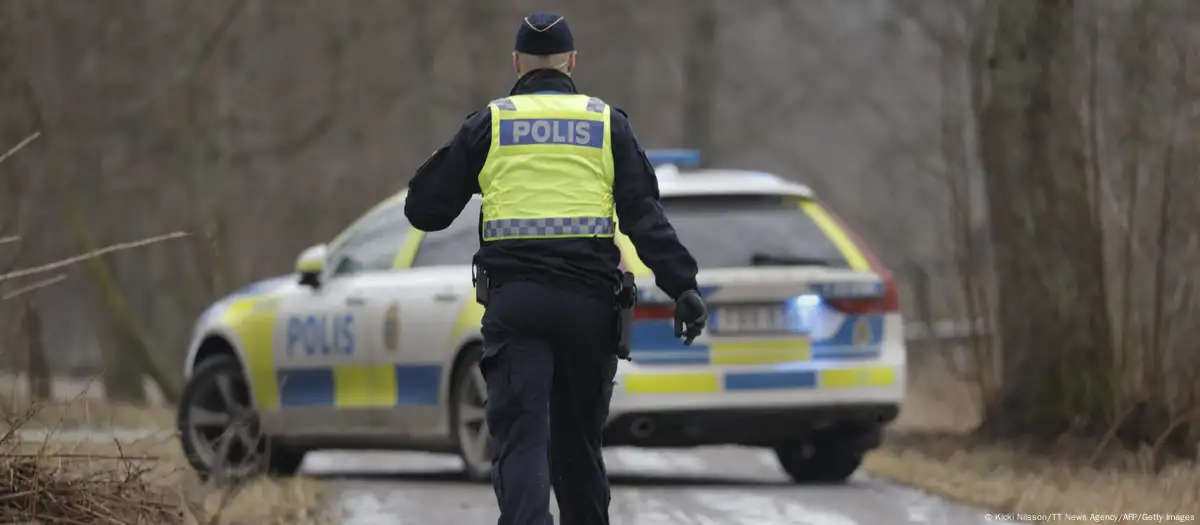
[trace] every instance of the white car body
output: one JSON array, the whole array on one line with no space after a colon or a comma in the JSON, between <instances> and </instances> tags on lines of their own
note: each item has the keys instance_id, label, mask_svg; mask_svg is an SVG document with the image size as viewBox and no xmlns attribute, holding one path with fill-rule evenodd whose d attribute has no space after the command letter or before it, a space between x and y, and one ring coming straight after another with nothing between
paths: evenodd
<instances>
[{"instance_id":1,"label":"white car body","mask_svg":"<svg viewBox=\"0 0 1200 525\"><path fill-rule=\"evenodd\" d=\"M700 284L713 313L709 329L688 348L672 338L670 320L662 318L664 296L623 236L617 239L626 255L626 266L636 274L643 311L660 310L655 319L639 320L634 335L634 360L620 363L606 434L606 444L653 446L691 446L725 443L761 445L841 424L881 427L895 417L904 394L906 358L902 318L895 305L848 315L828 306L834 299L869 302L894 291L885 270L870 264L870 254L816 202L809 188L766 174L726 170L678 174L672 167L659 168L662 199L708 196L769 196L796 200L843 256L848 267L809 265L708 268L701 261ZM481 307L475 303L469 262L477 241L478 196L447 231L425 234L413 229L361 257L377 261L376 267L337 275L341 259L360 233L375 242L403 219L403 192L380 204L324 249L317 246L304 256L324 259L319 288L302 285L296 274L258 282L214 304L197 320L184 373L190 377L197 363L216 353L233 351L243 366L265 432L299 448L375 448L457 452L449 405L452 371L465 351L480 341ZM755 327L779 327L782 322L792 333L754 336ZM783 314L762 308L783 297L792 298ZM437 257L427 266L421 257L454 246L460 253ZM390 217L371 238L372 218ZM724 335L736 323L738 334Z\"/></svg>"}]
</instances>

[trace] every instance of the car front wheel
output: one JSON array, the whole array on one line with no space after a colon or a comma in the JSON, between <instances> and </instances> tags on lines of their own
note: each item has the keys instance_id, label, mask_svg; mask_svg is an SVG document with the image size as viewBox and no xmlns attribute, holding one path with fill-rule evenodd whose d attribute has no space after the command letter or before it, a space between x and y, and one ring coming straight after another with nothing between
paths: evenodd
<instances>
[{"instance_id":1,"label":"car front wheel","mask_svg":"<svg viewBox=\"0 0 1200 525\"><path fill-rule=\"evenodd\" d=\"M464 464L464 470L468 477L475 480L486 480L490 475L493 455L489 430L485 416L485 408L487 396L487 386L479 366L481 351L478 345L465 350L464 356L456 370L452 383L451 414L452 431Z\"/></svg>"},{"instance_id":2,"label":"car front wheel","mask_svg":"<svg viewBox=\"0 0 1200 525\"><path fill-rule=\"evenodd\" d=\"M202 478L240 479L264 473L283 476L294 475L299 469L305 453L286 448L263 435L250 396L250 389L238 360L232 356L225 355L206 360L199 365L185 387L181 397L177 417L177 422L183 448L190 464Z\"/></svg>"}]
</instances>

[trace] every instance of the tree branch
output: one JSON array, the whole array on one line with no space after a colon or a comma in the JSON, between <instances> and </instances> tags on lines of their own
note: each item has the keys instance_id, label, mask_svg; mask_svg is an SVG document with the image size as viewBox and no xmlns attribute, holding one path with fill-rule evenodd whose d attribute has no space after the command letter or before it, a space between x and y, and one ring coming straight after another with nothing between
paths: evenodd
<instances>
[{"instance_id":1,"label":"tree branch","mask_svg":"<svg viewBox=\"0 0 1200 525\"><path fill-rule=\"evenodd\" d=\"M0 297L0 301L6 301L43 288L59 283L68 277L64 274L59 274L57 276L39 281L6 293Z\"/></svg>"},{"instance_id":2,"label":"tree branch","mask_svg":"<svg viewBox=\"0 0 1200 525\"><path fill-rule=\"evenodd\" d=\"M0 156L0 163L2 163L41 136L41 132L37 131L27 137Z\"/></svg>"},{"instance_id":3,"label":"tree branch","mask_svg":"<svg viewBox=\"0 0 1200 525\"><path fill-rule=\"evenodd\" d=\"M214 139L208 134L200 133L198 100L196 78L204 67L213 56L229 29L240 16L246 5L246 0L234 0L227 9L221 20L205 42L185 77L186 121L198 139L202 139L204 145L212 152L218 149Z\"/></svg>"},{"instance_id":4,"label":"tree branch","mask_svg":"<svg viewBox=\"0 0 1200 525\"><path fill-rule=\"evenodd\" d=\"M11 280L55 270L82 262L115 252L138 248L174 239L185 237L191 234L184 232L175 232L135 241L116 244L75 256L35 267L18 270L4 274L0 274L0 283Z\"/></svg>"}]
</instances>

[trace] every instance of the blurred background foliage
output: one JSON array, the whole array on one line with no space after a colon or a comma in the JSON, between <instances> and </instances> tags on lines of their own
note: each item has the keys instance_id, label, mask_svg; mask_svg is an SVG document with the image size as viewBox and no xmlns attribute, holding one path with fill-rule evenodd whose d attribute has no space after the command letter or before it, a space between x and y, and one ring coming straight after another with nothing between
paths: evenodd
<instances>
[{"instance_id":1,"label":"blurred background foliage","mask_svg":"<svg viewBox=\"0 0 1200 525\"><path fill-rule=\"evenodd\" d=\"M190 238L111 256L71 270L67 284L47 288L0 316L14 332L34 315L40 328L6 340L0 361L15 371L30 368L29 348L43 348L48 368L58 375L104 374L110 395L131 401L144 396L139 380L159 357L167 364L158 376L170 398L193 320L207 304L246 283L288 272L299 249L331 238L369 205L403 188L413 170L456 129L463 117L506 92L514 80L508 51L520 17L534 10L554 10L570 19L580 51L576 79L580 89L627 110L646 148L701 148L710 166L763 170L808 184L848 222L898 275L909 321L981 321L980 333L968 341L963 373L973 377L992 432L1004 434L1114 428L1126 420L1151 421L1132 444L1187 430L1197 407L1194 278L1197 260L1196 99L1197 2L1184 0L973 0L653 0L480 2L476 0L229 0L202 2L179 0L8 0L0 4L0 144L14 144L38 129L45 136L0 167L0 210L20 242L0 246L18 268L112 243L186 229Z\"/></svg>"}]
</instances>

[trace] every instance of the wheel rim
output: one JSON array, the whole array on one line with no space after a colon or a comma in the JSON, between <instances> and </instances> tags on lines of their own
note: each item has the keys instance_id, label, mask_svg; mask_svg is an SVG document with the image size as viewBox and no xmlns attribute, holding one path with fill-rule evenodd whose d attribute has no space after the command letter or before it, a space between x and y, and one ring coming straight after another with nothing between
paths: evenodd
<instances>
[{"instance_id":1,"label":"wheel rim","mask_svg":"<svg viewBox=\"0 0 1200 525\"><path fill-rule=\"evenodd\" d=\"M458 417L457 430L459 446L468 469L477 473L485 471L491 467L492 451L490 435L485 416L485 407L487 395L486 382L478 366L472 366L464 381L460 381L456 411Z\"/></svg>"},{"instance_id":2,"label":"wheel rim","mask_svg":"<svg viewBox=\"0 0 1200 525\"><path fill-rule=\"evenodd\" d=\"M223 477L238 477L255 473L265 449L265 442L260 431L257 415L251 406L248 386L241 374L229 370L215 373L206 384L200 385L195 394L188 402L188 414L186 429L194 446L195 453L208 472Z\"/></svg>"}]
</instances>

